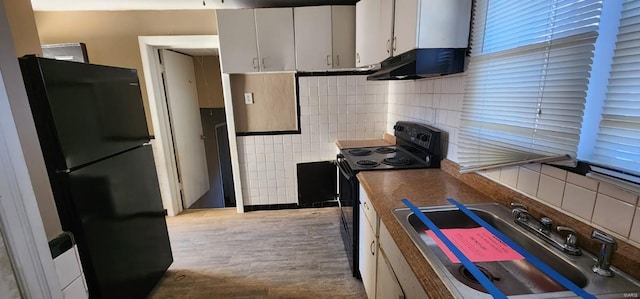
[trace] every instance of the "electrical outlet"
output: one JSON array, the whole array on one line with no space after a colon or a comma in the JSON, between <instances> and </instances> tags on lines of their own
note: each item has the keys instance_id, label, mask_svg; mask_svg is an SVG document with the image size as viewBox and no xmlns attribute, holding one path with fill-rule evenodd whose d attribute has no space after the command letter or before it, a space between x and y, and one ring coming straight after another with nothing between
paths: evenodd
<instances>
[{"instance_id":1,"label":"electrical outlet","mask_svg":"<svg viewBox=\"0 0 640 299\"><path fill-rule=\"evenodd\" d=\"M249 93L251 92L248 93L244 93L245 104L252 104L254 103L253 98L253 93Z\"/></svg>"}]
</instances>

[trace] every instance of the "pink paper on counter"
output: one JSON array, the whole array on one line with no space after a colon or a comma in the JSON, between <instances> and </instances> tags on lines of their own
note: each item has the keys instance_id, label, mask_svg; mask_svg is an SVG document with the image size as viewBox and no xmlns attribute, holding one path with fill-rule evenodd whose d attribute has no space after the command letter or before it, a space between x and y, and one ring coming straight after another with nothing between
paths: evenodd
<instances>
[{"instance_id":1,"label":"pink paper on counter","mask_svg":"<svg viewBox=\"0 0 640 299\"><path fill-rule=\"evenodd\" d=\"M520 260L524 259L520 254L504 243L498 238L491 233L484 227L479 227L475 228L451 229L439 229L471 262L484 262L499 261ZM425 232L435 241L438 246L447 256L453 263L461 263L458 259L430 229Z\"/></svg>"}]
</instances>

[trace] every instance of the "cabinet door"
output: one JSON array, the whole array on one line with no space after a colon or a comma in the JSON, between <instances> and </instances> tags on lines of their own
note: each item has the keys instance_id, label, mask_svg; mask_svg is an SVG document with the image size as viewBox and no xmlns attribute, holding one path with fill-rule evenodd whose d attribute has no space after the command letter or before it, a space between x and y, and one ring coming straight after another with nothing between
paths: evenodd
<instances>
[{"instance_id":1,"label":"cabinet door","mask_svg":"<svg viewBox=\"0 0 640 299\"><path fill-rule=\"evenodd\" d=\"M377 34L377 43L376 48L378 51L376 58L378 64L387 58L392 56L393 29L394 21L394 0L379 0L381 1L378 14ZM405 1L403 0L399 0L398 2ZM405 20L400 20L398 21L402 22Z\"/></svg>"},{"instance_id":2,"label":"cabinet door","mask_svg":"<svg viewBox=\"0 0 640 299\"><path fill-rule=\"evenodd\" d=\"M356 66L366 66L380 63L386 58L391 56L392 26L393 26L393 0L360 0L356 5Z\"/></svg>"},{"instance_id":3,"label":"cabinet door","mask_svg":"<svg viewBox=\"0 0 640 299\"><path fill-rule=\"evenodd\" d=\"M362 67L377 63L381 61L375 61L374 48L376 44L377 35L376 34L378 13L379 15L380 0L362 0L356 3L356 48L355 65L358 67Z\"/></svg>"},{"instance_id":4,"label":"cabinet door","mask_svg":"<svg viewBox=\"0 0 640 299\"><path fill-rule=\"evenodd\" d=\"M255 9L255 16L257 32L257 40L261 71L295 71L295 60L293 20L293 12L292 8L263 8L261 9Z\"/></svg>"},{"instance_id":5,"label":"cabinet door","mask_svg":"<svg viewBox=\"0 0 640 299\"><path fill-rule=\"evenodd\" d=\"M417 22L419 10L418 5L419 0L403 0L395 2L395 6L394 27L393 32L394 36L392 41L393 55L395 56L416 48L417 38Z\"/></svg>"},{"instance_id":6,"label":"cabinet door","mask_svg":"<svg viewBox=\"0 0 640 299\"><path fill-rule=\"evenodd\" d=\"M377 245L375 233L367 220L363 210L362 205L359 206L359 249L358 253L359 263L359 268L365 290L369 299L375 299L376 283L376 276L377 264L376 266Z\"/></svg>"},{"instance_id":7,"label":"cabinet door","mask_svg":"<svg viewBox=\"0 0 640 299\"><path fill-rule=\"evenodd\" d=\"M332 21L332 36L333 68L339 69L342 68L351 68L355 67L355 50L356 36L355 27L356 11L355 6L351 5L352 6L332 6L332 11L331 15Z\"/></svg>"},{"instance_id":8,"label":"cabinet door","mask_svg":"<svg viewBox=\"0 0 640 299\"><path fill-rule=\"evenodd\" d=\"M401 287L383 250L380 248L378 252L377 270L376 287L376 298L386 298L404 299L405 297Z\"/></svg>"},{"instance_id":9,"label":"cabinet door","mask_svg":"<svg viewBox=\"0 0 640 299\"><path fill-rule=\"evenodd\" d=\"M295 47L297 70L301 71L320 70L332 69L332 10L331 6L316 6L314 7L298 7L294 8Z\"/></svg>"},{"instance_id":10,"label":"cabinet door","mask_svg":"<svg viewBox=\"0 0 640 299\"><path fill-rule=\"evenodd\" d=\"M256 42L256 32L254 12L253 9L236 9L232 10L216 10L218 28L218 32L220 44L221 65L223 73L242 73L255 72L259 71L258 52Z\"/></svg>"}]
</instances>

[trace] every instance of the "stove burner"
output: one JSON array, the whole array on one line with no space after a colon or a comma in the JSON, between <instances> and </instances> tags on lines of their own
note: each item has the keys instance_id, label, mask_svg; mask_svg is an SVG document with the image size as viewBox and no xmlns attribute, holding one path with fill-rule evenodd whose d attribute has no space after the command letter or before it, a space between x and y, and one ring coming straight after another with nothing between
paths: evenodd
<instances>
[{"instance_id":1,"label":"stove burner","mask_svg":"<svg viewBox=\"0 0 640 299\"><path fill-rule=\"evenodd\" d=\"M379 164L380 163L370 160L360 160L356 162L356 164L362 167L372 168L378 166Z\"/></svg>"},{"instance_id":2,"label":"stove burner","mask_svg":"<svg viewBox=\"0 0 640 299\"><path fill-rule=\"evenodd\" d=\"M381 147L374 150L376 151L374 152L382 154L387 154L396 152L396 149L391 147Z\"/></svg>"},{"instance_id":3,"label":"stove burner","mask_svg":"<svg viewBox=\"0 0 640 299\"><path fill-rule=\"evenodd\" d=\"M348 153L354 156L366 156L371 154L371 150L366 149L362 148L358 148L354 149L348 150Z\"/></svg>"},{"instance_id":4,"label":"stove burner","mask_svg":"<svg viewBox=\"0 0 640 299\"><path fill-rule=\"evenodd\" d=\"M385 164L393 166L403 166L410 165L414 163L414 160L409 158L401 157L392 157L390 158L385 158L383 161Z\"/></svg>"}]
</instances>

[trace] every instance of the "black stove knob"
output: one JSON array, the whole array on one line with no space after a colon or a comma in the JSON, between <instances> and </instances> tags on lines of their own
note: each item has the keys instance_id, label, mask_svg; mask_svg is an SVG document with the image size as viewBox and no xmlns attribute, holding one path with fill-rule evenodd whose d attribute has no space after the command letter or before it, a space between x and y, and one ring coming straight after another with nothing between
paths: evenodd
<instances>
[{"instance_id":1,"label":"black stove knob","mask_svg":"<svg viewBox=\"0 0 640 299\"><path fill-rule=\"evenodd\" d=\"M394 129L399 132L400 132L404 131L405 127L400 125L394 125Z\"/></svg>"}]
</instances>

